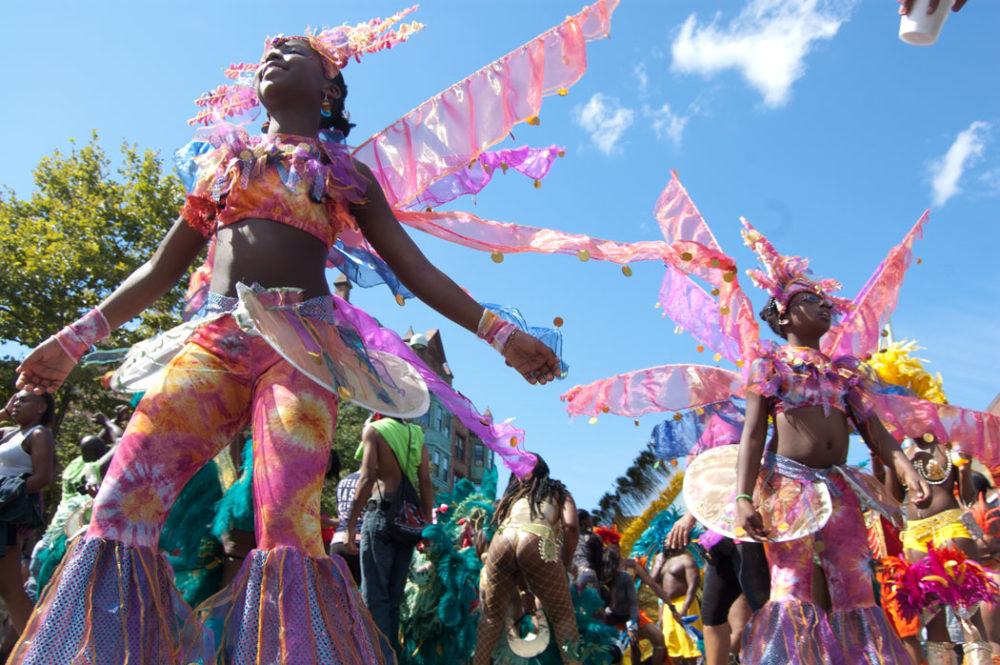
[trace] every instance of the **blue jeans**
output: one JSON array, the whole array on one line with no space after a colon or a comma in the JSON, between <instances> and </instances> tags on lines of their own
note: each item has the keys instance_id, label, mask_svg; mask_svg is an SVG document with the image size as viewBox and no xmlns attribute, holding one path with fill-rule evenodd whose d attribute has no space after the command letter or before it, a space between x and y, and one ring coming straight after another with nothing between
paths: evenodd
<instances>
[{"instance_id":1,"label":"blue jeans","mask_svg":"<svg viewBox=\"0 0 1000 665\"><path fill-rule=\"evenodd\" d=\"M413 546L402 546L393 541L388 531L386 511L381 508L365 510L361 532L360 552L361 562L361 593L376 625L385 635L392 650L399 650L399 610L404 594L405 585L414 548ZM385 652L386 662L396 662L395 653ZM382 642L384 650L388 648L386 642ZM386 495L386 499L391 500L391 495Z\"/></svg>"}]
</instances>

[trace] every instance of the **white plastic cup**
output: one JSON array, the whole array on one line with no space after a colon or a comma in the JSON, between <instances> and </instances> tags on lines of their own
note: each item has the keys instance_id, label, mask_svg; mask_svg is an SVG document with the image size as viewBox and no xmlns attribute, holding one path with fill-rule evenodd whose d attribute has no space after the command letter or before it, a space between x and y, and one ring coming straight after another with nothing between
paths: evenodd
<instances>
[{"instance_id":1,"label":"white plastic cup","mask_svg":"<svg viewBox=\"0 0 1000 665\"><path fill-rule=\"evenodd\" d=\"M931 0L915 0L909 14L900 17L899 38L908 44L918 46L928 46L934 44L937 40L945 21L950 13L955 0L940 0L934 13L930 14L927 13Z\"/></svg>"}]
</instances>

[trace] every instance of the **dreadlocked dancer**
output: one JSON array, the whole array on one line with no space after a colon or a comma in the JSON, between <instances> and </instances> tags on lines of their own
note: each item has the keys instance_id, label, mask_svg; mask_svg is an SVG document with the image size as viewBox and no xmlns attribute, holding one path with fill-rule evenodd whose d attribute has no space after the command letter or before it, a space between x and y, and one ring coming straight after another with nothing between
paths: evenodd
<instances>
[{"instance_id":1,"label":"dreadlocked dancer","mask_svg":"<svg viewBox=\"0 0 1000 665\"><path fill-rule=\"evenodd\" d=\"M489 548L481 579L483 594L483 617L479 624L474 665L489 665L495 645L505 627L510 595L517 588L519 577L527 586L529 591L540 601L550 623L565 663L579 663L578 646L579 638L567 574L579 535L577 512L573 498L562 482L550 478L548 465L539 457L531 473L520 481L513 473L510 482L494 513L493 522L497 529Z\"/></svg>"}]
</instances>

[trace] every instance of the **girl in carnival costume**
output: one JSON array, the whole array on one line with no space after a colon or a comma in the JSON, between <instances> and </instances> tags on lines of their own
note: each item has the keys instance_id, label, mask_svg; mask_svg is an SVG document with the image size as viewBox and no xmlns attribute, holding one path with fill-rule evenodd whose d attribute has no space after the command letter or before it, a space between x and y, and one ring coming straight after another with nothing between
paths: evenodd
<instances>
[{"instance_id":1,"label":"girl in carnival costume","mask_svg":"<svg viewBox=\"0 0 1000 665\"><path fill-rule=\"evenodd\" d=\"M699 340L699 349L715 350L715 361L728 360L736 365L737 371L709 365L665 365L632 371L574 388L562 397L570 414L596 417L609 413L634 417L653 412L674 411L673 416L654 429L651 443L662 460L694 455L685 478L685 503L700 522L721 535L736 537L735 474L737 447L722 445L739 439L746 420L745 396L760 384L763 367L759 366L753 383L748 384L753 360L762 357L781 374L764 385L765 390L778 389L793 374L775 346L762 342L749 298L741 289L734 260L726 255L675 175L657 201L655 215L670 251L664 252L666 270L659 300L665 314ZM912 242L921 236L926 212L898 245L894 246L850 304L850 312L825 335L818 335L819 349L806 349L788 359L802 364L804 375L816 369L806 361L813 355L863 357L877 349L880 334L895 306L903 276L912 261ZM936 404L914 396L881 393L867 393L867 399L896 439L931 432L943 440L962 441L963 449L989 465L999 463L1000 417L951 405ZM775 540L791 540L821 528L830 514L827 481L803 482L764 470L778 491L768 496L764 518L780 530L772 533ZM762 275L788 305L787 295L820 299L803 305L831 311L804 273L804 259L791 259L782 277ZM823 389L802 392L802 396L837 392L839 383L860 388L866 383L856 360L834 362L815 359L830 371L818 372L811 386ZM876 481L852 469L844 468L870 506L898 519L898 504L865 490ZM821 424L845 424L835 393L828 401L830 409L813 407ZM815 334L829 329L833 316L815 314L823 320ZM744 648L775 646L762 640L746 640ZM894 462L900 455L883 435L876 439L891 449ZM748 228L755 246L763 238ZM781 654L763 662L788 662ZM845 662L837 647L834 662ZM755 419L767 414L759 405ZM769 246L768 256L781 259ZM857 398L865 393L851 390ZM777 516L782 509L788 519ZM757 654L752 663L764 659Z\"/></svg>"},{"instance_id":2,"label":"girl in carnival costume","mask_svg":"<svg viewBox=\"0 0 1000 665\"><path fill-rule=\"evenodd\" d=\"M780 347L762 342L748 380L746 415L739 453L736 506L738 528L754 540L767 541L789 526L781 521L766 527L755 503L769 490L762 488L754 498L763 456L765 466L780 475L823 487L830 495L830 512L821 529L803 537L764 544L772 579L770 602L753 617L744 639L743 663L910 663L910 658L875 599L870 581L866 530L857 491L858 483L842 468L847 456L851 419L875 453L912 488L912 500L919 505L929 500L930 490L876 415L873 387L857 359L849 356L832 360L820 351L820 338L830 330L835 315L848 313L851 303L827 294L840 286L831 280L813 281L809 276L807 259L780 256L764 236L745 222L744 239L762 260L767 272L747 271L754 283L771 295L760 317L789 344ZM826 576L832 608L829 615L813 602L814 552ZM769 417L774 417L774 433L769 452L764 452Z\"/></svg>"},{"instance_id":3,"label":"girl in carnival costume","mask_svg":"<svg viewBox=\"0 0 1000 665\"><path fill-rule=\"evenodd\" d=\"M187 324L133 349L113 383L120 388L149 387L127 430L95 505L90 530L76 545L40 601L10 663L187 663L192 662L383 663L379 637L341 559L326 557L320 540L319 495L340 397L403 418L425 410L428 386L517 473L527 473L535 459L523 451L521 431L489 421L433 374L395 334L380 328L371 316L330 295L323 268L335 264L368 286L381 277L401 299L411 292L491 344L531 383L545 383L564 371L555 353L522 329L479 305L424 258L393 216L406 202L432 205L481 188L489 178L470 181L467 171L478 158L509 156L485 150L508 134L509 125L537 114L542 96L575 83L585 68L584 42L606 35L614 0L602 0L492 66L503 70L527 63L498 86L487 85L488 67L460 83L469 94L447 99L453 109L473 117L472 106L497 103L503 108L472 131L462 122L398 136L393 127L420 128L412 113L355 152L381 166L378 175L351 154L331 128L350 131L342 110L346 89L339 71L351 60L402 41L420 27L416 23L388 30L408 11L384 21L268 40L261 62L230 67L226 74L237 82L202 97L197 122L219 122L204 139L191 144L179 169L193 187L182 212L153 257L100 305L32 351L19 366L18 385L36 392L55 391L84 352L165 292L209 242L209 261L192 277ZM167 511L185 482L250 421L253 425L256 547L232 584L192 612L178 597L156 543ZM269 113L265 137L249 137L242 128L221 123L226 117L256 110L259 101ZM556 151L527 151L541 178ZM444 104L444 92L426 104ZM443 182L445 193L426 192Z\"/></svg>"}]
</instances>

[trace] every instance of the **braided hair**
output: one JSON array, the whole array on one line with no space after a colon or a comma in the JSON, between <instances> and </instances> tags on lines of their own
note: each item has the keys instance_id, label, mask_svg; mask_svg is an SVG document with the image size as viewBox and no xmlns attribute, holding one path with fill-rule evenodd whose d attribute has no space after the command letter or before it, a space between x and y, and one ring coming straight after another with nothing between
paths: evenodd
<instances>
[{"instance_id":1,"label":"braided hair","mask_svg":"<svg viewBox=\"0 0 1000 665\"><path fill-rule=\"evenodd\" d=\"M760 318L767 323L770 328L774 333L782 338L787 340L787 334L784 332L783 327L780 323L780 319L781 315L778 309L778 304L775 298L771 297L763 309L759 313Z\"/></svg>"},{"instance_id":2,"label":"braided hair","mask_svg":"<svg viewBox=\"0 0 1000 665\"><path fill-rule=\"evenodd\" d=\"M515 474L511 474L509 483L494 512L492 523L495 529L506 519L514 503L521 498L527 498L529 502L531 519L536 519L541 516L537 508L550 499L560 507L568 495L568 491L562 482L549 478L549 467L541 457L537 455L537 461L531 473L523 479L518 479Z\"/></svg>"}]
</instances>

